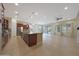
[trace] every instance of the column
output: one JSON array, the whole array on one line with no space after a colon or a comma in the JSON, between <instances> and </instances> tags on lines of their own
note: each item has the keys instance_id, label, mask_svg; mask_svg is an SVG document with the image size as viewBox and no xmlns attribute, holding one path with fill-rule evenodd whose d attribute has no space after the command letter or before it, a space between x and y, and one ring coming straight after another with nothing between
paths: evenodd
<instances>
[{"instance_id":1,"label":"column","mask_svg":"<svg viewBox=\"0 0 79 59\"><path fill-rule=\"evenodd\" d=\"M11 21L11 38L14 39L16 38L16 19L13 18Z\"/></svg>"}]
</instances>

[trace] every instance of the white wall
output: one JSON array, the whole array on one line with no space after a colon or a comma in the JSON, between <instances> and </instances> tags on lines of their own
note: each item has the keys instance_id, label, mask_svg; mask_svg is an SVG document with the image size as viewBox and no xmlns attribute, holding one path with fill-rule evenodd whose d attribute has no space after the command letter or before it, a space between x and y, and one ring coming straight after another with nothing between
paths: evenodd
<instances>
[{"instance_id":1,"label":"white wall","mask_svg":"<svg viewBox=\"0 0 79 59\"><path fill-rule=\"evenodd\" d=\"M77 41L79 44L79 30L77 30ZM79 27L79 12L77 16L78 24L77 22L77 27Z\"/></svg>"},{"instance_id":2,"label":"white wall","mask_svg":"<svg viewBox=\"0 0 79 59\"><path fill-rule=\"evenodd\" d=\"M79 30L77 30L77 42L79 43ZM77 27L79 27L79 21L78 21ZM78 19L79 20L79 19Z\"/></svg>"}]
</instances>

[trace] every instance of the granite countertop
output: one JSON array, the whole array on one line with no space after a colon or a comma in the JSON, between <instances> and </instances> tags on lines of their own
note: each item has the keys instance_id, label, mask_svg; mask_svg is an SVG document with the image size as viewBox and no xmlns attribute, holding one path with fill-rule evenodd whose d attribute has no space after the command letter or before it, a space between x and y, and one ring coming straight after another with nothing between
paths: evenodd
<instances>
[{"instance_id":1,"label":"granite countertop","mask_svg":"<svg viewBox=\"0 0 79 59\"><path fill-rule=\"evenodd\" d=\"M26 34L43 34L40 32L41 33L37 32L39 33L31 32Z\"/></svg>"}]
</instances>

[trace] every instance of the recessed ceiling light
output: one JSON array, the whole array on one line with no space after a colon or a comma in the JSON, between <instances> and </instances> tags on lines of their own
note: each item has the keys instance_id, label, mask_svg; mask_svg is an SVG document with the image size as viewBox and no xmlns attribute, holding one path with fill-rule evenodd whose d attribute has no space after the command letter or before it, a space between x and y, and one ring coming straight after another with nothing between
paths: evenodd
<instances>
[{"instance_id":1,"label":"recessed ceiling light","mask_svg":"<svg viewBox=\"0 0 79 59\"><path fill-rule=\"evenodd\" d=\"M38 11L37 13L36 11L34 15L38 15Z\"/></svg>"},{"instance_id":2,"label":"recessed ceiling light","mask_svg":"<svg viewBox=\"0 0 79 59\"><path fill-rule=\"evenodd\" d=\"M67 10L69 8L67 6L63 9Z\"/></svg>"},{"instance_id":3,"label":"recessed ceiling light","mask_svg":"<svg viewBox=\"0 0 79 59\"><path fill-rule=\"evenodd\" d=\"M16 14L19 14L17 13L19 12L15 11Z\"/></svg>"},{"instance_id":4,"label":"recessed ceiling light","mask_svg":"<svg viewBox=\"0 0 79 59\"><path fill-rule=\"evenodd\" d=\"M16 3L14 4L17 6L20 4Z\"/></svg>"}]
</instances>

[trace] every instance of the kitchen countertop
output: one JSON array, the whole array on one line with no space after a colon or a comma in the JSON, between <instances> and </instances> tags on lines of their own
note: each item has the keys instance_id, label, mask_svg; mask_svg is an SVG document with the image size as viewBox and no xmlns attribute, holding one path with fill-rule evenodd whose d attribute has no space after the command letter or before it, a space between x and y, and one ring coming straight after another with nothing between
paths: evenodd
<instances>
[{"instance_id":1,"label":"kitchen countertop","mask_svg":"<svg viewBox=\"0 0 79 59\"><path fill-rule=\"evenodd\" d=\"M29 32L31 33L26 33L29 34L41 34L43 33L39 33Z\"/></svg>"}]
</instances>

